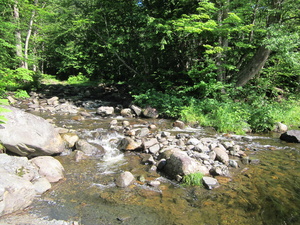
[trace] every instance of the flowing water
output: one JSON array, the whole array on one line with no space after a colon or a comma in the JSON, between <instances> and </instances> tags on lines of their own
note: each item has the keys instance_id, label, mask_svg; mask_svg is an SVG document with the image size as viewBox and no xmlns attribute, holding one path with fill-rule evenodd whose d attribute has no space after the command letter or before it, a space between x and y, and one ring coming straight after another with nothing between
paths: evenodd
<instances>
[{"instance_id":1,"label":"flowing water","mask_svg":"<svg viewBox=\"0 0 300 225\"><path fill-rule=\"evenodd\" d=\"M279 134L271 134L267 136L249 136L245 137L237 136L230 137L236 142L245 147L248 154L253 155L260 160L260 164L243 166L230 178L219 178L222 187L210 190L198 187L183 187L177 183L169 180L157 173L149 170L150 165L144 165L140 163L140 156L134 152L124 153L116 149L116 141L120 138L120 134L108 131L109 119L92 118L84 121L73 121L66 116L55 119L58 125L76 130L79 136L104 147L106 152L103 157L91 157L76 163L72 154L58 156L65 169L65 179L54 185L52 189L43 195L33 203L30 212L49 219L75 220L85 225L110 224L127 224L134 225L149 224L153 225L166 224L213 225L224 224L253 224L257 225L272 224L300 224L300 152L300 144L289 144L279 140ZM136 177L143 176L147 180L158 179L161 183L159 188L150 187L139 181L126 188L119 188L115 186L114 181L116 174L126 170L132 172ZM201 129L192 129L185 132L200 133L202 137L210 136L222 138L209 130ZM162 120L150 121L157 124L162 129L169 129L172 121ZM133 120L130 122L142 126L141 121Z\"/></svg>"}]
</instances>

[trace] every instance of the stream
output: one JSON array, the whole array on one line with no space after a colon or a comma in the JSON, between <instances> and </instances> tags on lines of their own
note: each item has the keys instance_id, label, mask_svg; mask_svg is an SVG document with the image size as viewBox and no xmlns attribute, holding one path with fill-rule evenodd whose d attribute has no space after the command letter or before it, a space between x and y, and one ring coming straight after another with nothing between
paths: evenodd
<instances>
[{"instance_id":1,"label":"stream","mask_svg":"<svg viewBox=\"0 0 300 225\"><path fill-rule=\"evenodd\" d=\"M270 224L300 224L300 163L299 144L292 144L281 141L278 133L272 133L265 135L230 136L236 143L241 144L248 155L255 155L261 162L256 165L244 165L231 175L233 177L218 179L222 186L212 190L208 190L202 187L184 187L176 182L166 179L160 174L149 170L149 165L143 165L139 156L134 152L121 152L116 149L116 141L122 136L116 132L108 131L109 124L112 119L105 119L97 116L81 121L72 120L69 115L55 116L56 125L75 130L79 137L101 145L105 148L106 154L102 157L92 157L76 162L72 154L67 154L55 157L61 162L65 169L65 179L54 185L52 189L36 199L30 208L28 212L45 219L50 219L79 221L79 224L89 225L128 224L133 225L150 224L154 225L165 224L201 224L205 225L232 224L253 224L257 225ZM148 186L138 181L133 185L126 188L116 187L114 183L115 175L123 171L131 171L136 177L143 176L148 179L159 180L162 184L157 188ZM189 129L179 131L208 137L226 138L210 129L199 128L195 129ZM167 130L171 132L179 132L171 127L172 121L160 119L153 119L149 122L156 124L162 130ZM128 119L135 127L144 126L139 119ZM119 122L125 119L121 117L116 117ZM53 119L53 115L41 115Z\"/></svg>"}]
</instances>

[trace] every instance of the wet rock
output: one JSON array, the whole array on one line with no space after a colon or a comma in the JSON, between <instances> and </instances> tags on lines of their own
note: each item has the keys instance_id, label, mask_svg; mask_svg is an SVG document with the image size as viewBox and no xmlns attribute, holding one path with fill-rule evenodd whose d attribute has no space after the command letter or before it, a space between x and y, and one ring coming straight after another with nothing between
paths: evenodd
<instances>
[{"instance_id":1,"label":"wet rock","mask_svg":"<svg viewBox=\"0 0 300 225\"><path fill-rule=\"evenodd\" d=\"M142 144L135 141L131 138L130 137L126 137L124 138L119 142L118 147L119 150L124 150L128 151L140 149L142 145Z\"/></svg>"},{"instance_id":2,"label":"wet rock","mask_svg":"<svg viewBox=\"0 0 300 225\"><path fill-rule=\"evenodd\" d=\"M179 150L174 149L166 151L163 154L165 157L162 158L166 158L166 164L162 169L164 173L168 176L174 179L175 179L177 175L182 175L180 176L187 175L193 173L200 172L203 174L209 174L208 170L205 166L201 165L198 161L188 156L186 152Z\"/></svg>"},{"instance_id":3,"label":"wet rock","mask_svg":"<svg viewBox=\"0 0 300 225\"><path fill-rule=\"evenodd\" d=\"M143 154L145 155L141 155L142 159L142 163L145 164L155 164L155 161L152 155L150 154Z\"/></svg>"},{"instance_id":4,"label":"wet rock","mask_svg":"<svg viewBox=\"0 0 300 225\"><path fill-rule=\"evenodd\" d=\"M97 114L104 117L106 116L110 116L114 114L114 108L109 106L102 106L98 108L96 112L96 114Z\"/></svg>"},{"instance_id":5,"label":"wet rock","mask_svg":"<svg viewBox=\"0 0 300 225\"><path fill-rule=\"evenodd\" d=\"M137 133L137 136L140 137L146 137L150 132L148 128L144 128L140 129Z\"/></svg>"},{"instance_id":6,"label":"wet rock","mask_svg":"<svg viewBox=\"0 0 300 225\"><path fill-rule=\"evenodd\" d=\"M126 171L120 174L119 175L116 179L115 182L118 187L126 187L132 184L135 180L134 176L133 175L133 174L128 171Z\"/></svg>"},{"instance_id":7,"label":"wet rock","mask_svg":"<svg viewBox=\"0 0 300 225\"><path fill-rule=\"evenodd\" d=\"M61 135L61 136L65 142L67 147L69 148L73 148L75 145L75 144L79 139L78 135L73 133L65 133Z\"/></svg>"},{"instance_id":8,"label":"wet rock","mask_svg":"<svg viewBox=\"0 0 300 225\"><path fill-rule=\"evenodd\" d=\"M238 168L239 166L237 161L235 160L231 160L230 158L229 162L229 166L230 166L234 168Z\"/></svg>"},{"instance_id":9,"label":"wet rock","mask_svg":"<svg viewBox=\"0 0 300 225\"><path fill-rule=\"evenodd\" d=\"M217 179L210 177L203 177L203 183L206 188L210 189L210 190L214 188L219 187L219 183L218 183Z\"/></svg>"},{"instance_id":10,"label":"wet rock","mask_svg":"<svg viewBox=\"0 0 300 225\"><path fill-rule=\"evenodd\" d=\"M230 155L239 157L244 154L244 152L240 150L240 145L233 145L233 146L228 148L229 152Z\"/></svg>"},{"instance_id":11,"label":"wet rock","mask_svg":"<svg viewBox=\"0 0 300 225\"><path fill-rule=\"evenodd\" d=\"M0 129L0 142L10 151L15 153L19 155L32 157L33 156L46 155L50 155L57 154L63 152L64 148L64 143L61 137L51 124L42 118L23 111L10 106L1 106L11 111L9 112L2 112L1 114L5 116L9 120L4 124L2 124L3 129Z\"/></svg>"},{"instance_id":12,"label":"wet rock","mask_svg":"<svg viewBox=\"0 0 300 225\"><path fill-rule=\"evenodd\" d=\"M148 148L150 149L148 149L150 153L154 154L158 153L160 149L160 145L159 144L156 144L152 146Z\"/></svg>"},{"instance_id":13,"label":"wet rock","mask_svg":"<svg viewBox=\"0 0 300 225\"><path fill-rule=\"evenodd\" d=\"M17 211L17 210L21 210L29 206L32 202L36 194L36 192L33 184L30 182L16 175L7 173L3 171L0 171L0 216Z\"/></svg>"},{"instance_id":14,"label":"wet rock","mask_svg":"<svg viewBox=\"0 0 300 225\"><path fill-rule=\"evenodd\" d=\"M40 156L30 160L33 164L37 166L38 170L39 173L41 177L46 177L49 182L56 182L63 178L64 178L64 169L60 162L54 158L50 156Z\"/></svg>"},{"instance_id":15,"label":"wet rock","mask_svg":"<svg viewBox=\"0 0 300 225\"><path fill-rule=\"evenodd\" d=\"M256 165L260 164L260 159L255 158L251 157L250 158L250 164L255 165Z\"/></svg>"},{"instance_id":16,"label":"wet rock","mask_svg":"<svg viewBox=\"0 0 300 225\"><path fill-rule=\"evenodd\" d=\"M169 132L164 131L162 132L161 133L161 137L166 137L166 138L171 136L171 133Z\"/></svg>"},{"instance_id":17,"label":"wet rock","mask_svg":"<svg viewBox=\"0 0 300 225\"><path fill-rule=\"evenodd\" d=\"M84 117L80 115L75 115L77 116L73 116L71 119L75 121L82 121L86 119Z\"/></svg>"},{"instance_id":18,"label":"wet rock","mask_svg":"<svg viewBox=\"0 0 300 225\"><path fill-rule=\"evenodd\" d=\"M164 166L165 166L167 162L166 159L162 158L164 159L160 159L157 163L157 168L160 170L162 170Z\"/></svg>"},{"instance_id":19,"label":"wet rock","mask_svg":"<svg viewBox=\"0 0 300 225\"><path fill-rule=\"evenodd\" d=\"M233 141L225 141L227 142L223 142L222 144L226 149L233 148L234 144L235 145Z\"/></svg>"},{"instance_id":20,"label":"wet rock","mask_svg":"<svg viewBox=\"0 0 300 225\"><path fill-rule=\"evenodd\" d=\"M250 163L250 159L249 156L243 156L241 159L242 163L246 165Z\"/></svg>"},{"instance_id":21,"label":"wet rock","mask_svg":"<svg viewBox=\"0 0 300 225\"><path fill-rule=\"evenodd\" d=\"M159 187L161 183L159 182L161 181L155 180L151 180L151 182L150 180L148 184L153 187Z\"/></svg>"},{"instance_id":22,"label":"wet rock","mask_svg":"<svg viewBox=\"0 0 300 225\"><path fill-rule=\"evenodd\" d=\"M299 143L300 141L300 130L290 130L286 132L282 134L281 133L280 139L286 141L286 142L290 142Z\"/></svg>"},{"instance_id":23,"label":"wet rock","mask_svg":"<svg viewBox=\"0 0 300 225\"><path fill-rule=\"evenodd\" d=\"M184 129L185 127L185 126L184 122L177 120L173 123L173 127L177 127L181 129Z\"/></svg>"},{"instance_id":24,"label":"wet rock","mask_svg":"<svg viewBox=\"0 0 300 225\"><path fill-rule=\"evenodd\" d=\"M156 109L151 107L149 107L145 108L142 112L144 117L151 118L157 118L159 115Z\"/></svg>"},{"instance_id":25,"label":"wet rock","mask_svg":"<svg viewBox=\"0 0 300 225\"><path fill-rule=\"evenodd\" d=\"M158 144L158 142L156 138L152 138L144 142L144 146L146 150L147 149L154 145Z\"/></svg>"},{"instance_id":26,"label":"wet rock","mask_svg":"<svg viewBox=\"0 0 300 225\"><path fill-rule=\"evenodd\" d=\"M59 98L56 96L53 97L49 99L47 99L47 104L52 106L56 106L59 105Z\"/></svg>"},{"instance_id":27,"label":"wet rock","mask_svg":"<svg viewBox=\"0 0 300 225\"><path fill-rule=\"evenodd\" d=\"M151 130L157 129L157 126L153 124L151 124L147 127Z\"/></svg>"},{"instance_id":28,"label":"wet rock","mask_svg":"<svg viewBox=\"0 0 300 225\"><path fill-rule=\"evenodd\" d=\"M77 114L79 111L79 109L74 105L68 102L65 103L61 104L60 104L56 106L54 110L58 112L70 114Z\"/></svg>"},{"instance_id":29,"label":"wet rock","mask_svg":"<svg viewBox=\"0 0 300 225\"><path fill-rule=\"evenodd\" d=\"M92 116L91 113L84 111L80 112L80 115L86 117L91 117Z\"/></svg>"},{"instance_id":30,"label":"wet rock","mask_svg":"<svg viewBox=\"0 0 300 225\"><path fill-rule=\"evenodd\" d=\"M114 121L113 119L110 123L111 126L116 126L118 123L118 121L114 119Z\"/></svg>"},{"instance_id":31,"label":"wet rock","mask_svg":"<svg viewBox=\"0 0 300 225\"><path fill-rule=\"evenodd\" d=\"M124 108L126 109L122 109L120 113L123 117L133 117L133 113L131 109L129 108Z\"/></svg>"},{"instance_id":32,"label":"wet rock","mask_svg":"<svg viewBox=\"0 0 300 225\"><path fill-rule=\"evenodd\" d=\"M76 143L76 150L80 150L81 151L86 155L103 155L105 153L105 149L101 146L100 145L92 144L87 141L83 139L79 139Z\"/></svg>"},{"instance_id":33,"label":"wet rock","mask_svg":"<svg viewBox=\"0 0 300 225\"><path fill-rule=\"evenodd\" d=\"M142 109L140 107L133 105L131 105L131 109L134 111L137 116L140 116L142 113Z\"/></svg>"},{"instance_id":34,"label":"wet rock","mask_svg":"<svg viewBox=\"0 0 300 225\"><path fill-rule=\"evenodd\" d=\"M223 165L215 165L214 167L209 170L211 171L209 171L211 175L216 176L229 176L229 171L227 166Z\"/></svg>"},{"instance_id":35,"label":"wet rock","mask_svg":"<svg viewBox=\"0 0 300 225\"><path fill-rule=\"evenodd\" d=\"M225 164L226 165L228 165L229 161L229 157L225 149L220 147L217 147L212 150L216 153L216 159Z\"/></svg>"},{"instance_id":36,"label":"wet rock","mask_svg":"<svg viewBox=\"0 0 300 225\"><path fill-rule=\"evenodd\" d=\"M200 142L200 140L196 138L190 138L187 142L186 144L189 145L194 145L195 146L199 144Z\"/></svg>"},{"instance_id":37,"label":"wet rock","mask_svg":"<svg viewBox=\"0 0 300 225\"><path fill-rule=\"evenodd\" d=\"M74 153L74 158L76 162L78 162L82 160L87 158L89 156L85 155L85 153L79 150L75 150Z\"/></svg>"},{"instance_id":38,"label":"wet rock","mask_svg":"<svg viewBox=\"0 0 300 225\"><path fill-rule=\"evenodd\" d=\"M129 127L130 126L130 122L128 121L123 121L122 124L123 127Z\"/></svg>"},{"instance_id":39,"label":"wet rock","mask_svg":"<svg viewBox=\"0 0 300 225\"><path fill-rule=\"evenodd\" d=\"M197 159L200 160L209 160L210 158L210 156L204 153L194 152L193 150L192 155L192 157Z\"/></svg>"}]
</instances>

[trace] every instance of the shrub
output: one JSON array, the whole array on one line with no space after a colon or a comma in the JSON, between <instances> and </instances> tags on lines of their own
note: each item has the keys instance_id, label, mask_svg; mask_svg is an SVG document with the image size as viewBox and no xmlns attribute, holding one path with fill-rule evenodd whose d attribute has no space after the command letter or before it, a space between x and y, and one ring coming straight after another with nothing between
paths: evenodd
<instances>
[{"instance_id":1,"label":"shrub","mask_svg":"<svg viewBox=\"0 0 300 225\"><path fill-rule=\"evenodd\" d=\"M134 99L135 97L134 103L143 107L149 105L157 109L159 113L167 117L176 118L178 118L182 109L187 101L186 98L182 97L177 97L176 95L169 93L163 93L159 91L153 90L155 89L150 89L145 92L145 93L137 95L133 95Z\"/></svg>"},{"instance_id":2,"label":"shrub","mask_svg":"<svg viewBox=\"0 0 300 225\"><path fill-rule=\"evenodd\" d=\"M189 174L184 176L182 180L183 184L183 185L190 186L203 186L202 179L204 175L202 173L198 172L196 173Z\"/></svg>"},{"instance_id":3,"label":"shrub","mask_svg":"<svg viewBox=\"0 0 300 225\"><path fill-rule=\"evenodd\" d=\"M21 90L19 89L15 92L14 93L14 97L19 98L23 98L21 99L28 98L30 97L26 91L25 90Z\"/></svg>"},{"instance_id":4,"label":"shrub","mask_svg":"<svg viewBox=\"0 0 300 225\"><path fill-rule=\"evenodd\" d=\"M85 76L81 73L80 73L76 76L70 76L68 79L68 83L71 84L80 84L84 83L89 82L89 78Z\"/></svg>"},{"instance_id":5,"label":"shrub","mask_svg":"<svg viewBox=\"0 0 300 225\"><path fill-rule=\"evenodd\" d=\"M19 68L15 70L6 69L0 70L0 89L3 88L6 90L11 91L13 91L17 89L21 89L26 88L31 86L33 81L34 72L27 69L21 68Z\"/></svg>"}]
</instances>

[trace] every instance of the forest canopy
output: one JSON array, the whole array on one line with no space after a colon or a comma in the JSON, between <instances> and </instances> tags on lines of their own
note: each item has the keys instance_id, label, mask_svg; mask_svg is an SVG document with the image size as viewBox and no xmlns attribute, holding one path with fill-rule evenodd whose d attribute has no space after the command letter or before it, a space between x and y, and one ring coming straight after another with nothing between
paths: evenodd
<instances>
[{"instance_id":1,"label":"forest canopy","mask_svg":"<svg viewBox=\"0 0 300 225\"><path fill-rule=\"evenodd\" d=\"M125 84L131 87L131 92L141 104L147 99L153 104L157 103L158 99L152 98L153 94L162 98L171 98L169 105L174 105L173 112L168 115L178 117L184 107L189 107L198 100L200 105L205 101L229 102L237 100L252 103L263 97L269 98L284 94L294 96L299 92L300 72L300 15L300 0L217 0L213 1L203 0L75 0L0 0L0 93L22 89L30 89L39 83L44 74L54 75L56 79L67 80L74 77L80 80L117 84ZM169 109L162 109L168 114Z\"/></svg>"}]
</instances>

